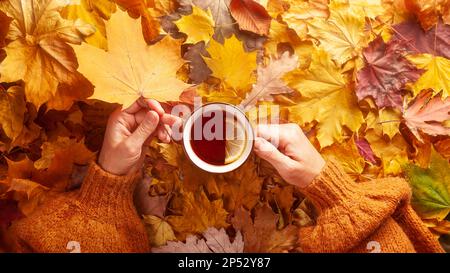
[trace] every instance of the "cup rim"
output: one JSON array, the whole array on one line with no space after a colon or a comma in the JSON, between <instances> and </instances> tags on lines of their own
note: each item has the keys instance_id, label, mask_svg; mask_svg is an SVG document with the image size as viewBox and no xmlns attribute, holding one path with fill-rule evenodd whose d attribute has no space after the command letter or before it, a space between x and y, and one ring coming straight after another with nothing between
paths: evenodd
<instances>
[{"instance_id":1,"label":"cup rim","mask_svg":"<svg viewBox=\"0 0 450 273\"><path fill-rule=\"evenodd\" d=\"M194 165L203 170L212 173L227 173L235 170L243 165L248 159L253 149L255 136L254 131L249 119L241 109L232 104L223 102L210 102L204 104L200 107L196 109L192 113L185 121L183 127L183 138L182 143L183 149L187 157ZM211 105L223 105L233 107L243 117L242 119L245 124L245 128L250 128L246 132L250 135L248 136L246 146L244 151L239 159L229 164L223 165L216 165L210 164L201 159L197 155L193 150L190 143L190 138L191 130L186 130L186 125L192 124L189 126L192 127L194 118L198 113L199 111L203 111L204 108Z\"/></svg>"}]
</instances>

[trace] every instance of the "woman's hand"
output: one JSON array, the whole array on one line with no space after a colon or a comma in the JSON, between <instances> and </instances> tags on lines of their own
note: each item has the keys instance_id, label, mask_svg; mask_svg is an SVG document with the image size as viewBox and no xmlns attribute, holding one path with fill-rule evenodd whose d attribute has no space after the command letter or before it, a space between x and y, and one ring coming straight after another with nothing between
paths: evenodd
<instances>
[{"instance_id":1,"label":"woman's hand","mask_svg":"<svg viewBox=\"0 0 450 273\"><path fill-rule=\"evenodd\" d=\"M165 113L162 107L156 100L140 98L125 110L118 109L112 113L108 121L102 148L99 157L98 164L106 171L118 175L123 175L128 173L134 168L139 168L143 161L144 156L143 149L143 144L152 137L156 136L162 141L166 143L170 142L170 136L171 130L169 126L176 122L178 118Z\"/></svg>"},{"instance_id":2,"label":"woman's hand","mask_svg":"<svg viewBox=\"0 0 450 273\"><path fill-rule=\"evenodd\" d=\"M257 128L257 136L254 149L256 154L274 166L284 180L291 184L304 188L319 174L325 165L325 161L319 153L310 142L297 124L281 124L279 125L259 125ZM278 146L276 148L274 144Z\"/></svg>"}]
</instances>

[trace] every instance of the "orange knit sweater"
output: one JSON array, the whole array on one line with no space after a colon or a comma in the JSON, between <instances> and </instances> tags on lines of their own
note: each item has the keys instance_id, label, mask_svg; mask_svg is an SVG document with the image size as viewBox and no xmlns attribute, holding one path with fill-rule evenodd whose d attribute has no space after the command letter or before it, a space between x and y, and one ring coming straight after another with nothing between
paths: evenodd
<instances>
[{"instance_id":1,"label":"orange knit sweater","mask_svg":"<svg viewBox=\"0 0 450 273\"><path fill-rule=\"evenodd\" d=\"M314 226L300 228L300 246L304 252L368 252L368 247L377 246L381 252L444 252L438 242L424 225L410 206L410 188L404 180L397 178L389 178L363 183L356 183L345 173L337 162L329 161L319 176L303 191L318 209L319 215ZM135 185L135 175L115 176L104 171L94 163L90 168L81 189L49 201L28 217L11 225L15 251L22 252L68 252L67 246L70 241L79 242L80 252L149 252L149 244L146 231L133 205L133 192Z\"/></svg>"}]
</instances>

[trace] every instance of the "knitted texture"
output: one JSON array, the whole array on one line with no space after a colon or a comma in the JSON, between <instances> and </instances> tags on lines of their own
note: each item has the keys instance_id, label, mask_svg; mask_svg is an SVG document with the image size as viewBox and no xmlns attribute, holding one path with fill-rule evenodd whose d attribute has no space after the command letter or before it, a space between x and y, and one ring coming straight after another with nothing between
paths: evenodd
<instances>
[{"instance_id":1,"label":"knitted texture","mask_svg":"<svg viewBox=\"0 0 450 273\"><path fill-rule=\"evenodd\" d=\"M299 245L304 252L369 252L373 250L383 252L444 252L438 242L424 225L409 205L411 193L407 182L398 178L389 178L360 183L356 183L347 175L336 161L329 161L318 177L302 191L313 203L320 213L314 225L301 228L299 232ZM79 242L82 252L149 252L149 244L146 231L133 205L133 193L135 186L135 175L115 176L103 171L99 166L92 164L80 190L57 197L38 208L33 214L13 224L11 228L15 243L15 251L24 252L68 252L67 245L70 241Z\"/></svg>"},{"instance_id":2,"label":"knitted texture","mask_svg":"<svg viewBox=\"0 0 450 273\"><path fill-rule=\"evenodd\" d=\"M97 164L91 164L80 190L65 194L47 202L36 210L32 215L13 224L10 229L15 238L15 252L69 252L71 242L79 244L81 252L149 252L149 244L146 231L133 205L133 192L137 181L135 173L125 176L115 176L104 171Z\"/></svg>"},{"instance_id":3,"label":"knitted texture","mask_svg":"<svg viewBox=\"0 0 450 273\"><path fill-rule=\"evenodd\" d=\"M331 159L317 178L302 191L312 202L318 210L319 215L314 226L301 227L299 237L301 249L306 252L370 252L374 244L379 246L379 252L444 252L438 242L420 220L410 206L411 191L409 185L405 180L398 178L387 178L361 183L355 183L343 170L339 163Z\"/></svg>"}]
</instances>

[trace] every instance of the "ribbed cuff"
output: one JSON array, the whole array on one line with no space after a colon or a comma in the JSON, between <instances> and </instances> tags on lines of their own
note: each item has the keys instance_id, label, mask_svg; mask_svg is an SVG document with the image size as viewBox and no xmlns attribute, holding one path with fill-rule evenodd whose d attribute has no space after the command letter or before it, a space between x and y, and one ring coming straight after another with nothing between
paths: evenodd
<instances>
[{"instance_id":1,"label":"ribbed cuff","mask_svg":"<svg viewBox=\"0 0 450 273\"><path fill-rule=\"evenodd\" d=\"M105 171L95 163L92 163L89 168L80 191L79 200L83 203L88 205L93 203L98 207L108 207L112 208L123 205L124 202L133 204L133 193L136 185L138 174L137 172L122 176L114 175Z\"/></svg>"},{"instance_id":2,"label":"ribbed cuff","mask_svg":"<svg viewBox=\"0 0 450 273\"><path fill-rule=\"evenodd\" d=\"M316 208L320 211L333 206L351 201L353 198L358 196L358 184L353 181L344 171L338 162L334 160L329 160L321 172L309 185L301 190L306 197L312 201Z\"/></svg>"}]
</instances>

